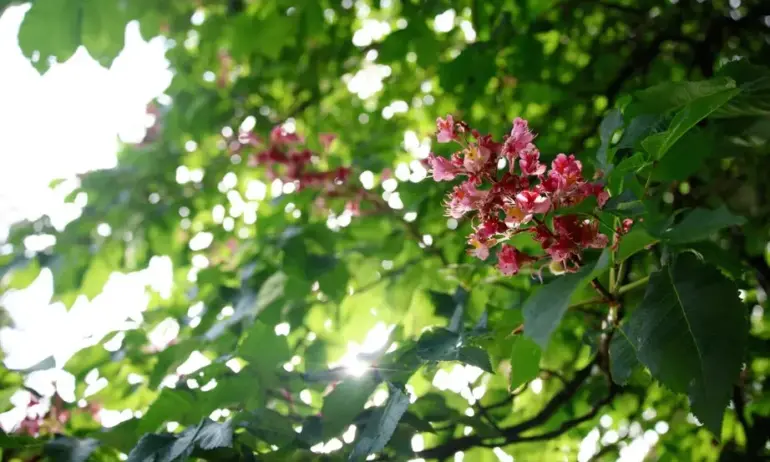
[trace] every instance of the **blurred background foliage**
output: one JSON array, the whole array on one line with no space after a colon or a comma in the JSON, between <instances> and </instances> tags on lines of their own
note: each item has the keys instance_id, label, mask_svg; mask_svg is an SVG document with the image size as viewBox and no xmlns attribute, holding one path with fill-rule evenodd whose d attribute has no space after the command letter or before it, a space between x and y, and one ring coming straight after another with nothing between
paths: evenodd
<instances>
[{"instance_id":1,"label":"blurred background foliage","mask_svg":"<svg viewBox=\"0 0 770 462\"><path fill-rule=\"evenodd\" d=\"M95 298L113 272L139 272L161 257L172 266L173 284L168 292L153 290L141 323L124 332L111 334L73 356L64 368L76 377L75 398L138 416L107 430L77 403L61 403L73 415L62 427L43 436L51 460L113 460L137 446L132 460L171 460L184 455L219 460L338 460L369 445L381 460L617 460L750 460L767 456L770 404L764 393L770 367L770 337L763 309L769 280L767 155L770 151L770 82L757 65L770 62L770 3L760 0L636 0L366 1L214 0L34 0L18 34L22 50L42 73L52 60L66 61L80 45L107 67L123 46L125 24L138 20L143 37L165 36L174 81L149 110L156 118L143 143L123 146L117 168L83 174L70 199L87 198L80 217L58 230L46 217L14 227L0 261L3 291L24 288L46 267L54 274L55 299L70 306L80 297ZM640 135L670 122L670 113L708 92L701 85L677 86L677 95L635 92L660 84L724 77L749 88L687 134L661 162L624 165L647 170L650 220L687 208L726 206L747 224L722 230L716 238L689 245L730 275L742 290L752 326L746 362L718 439L689 414L687 401L638 370L624 388L607 382L593 358L604 326L596 308L569 310L545 351L513 332L522 322L521 305L541 283L529 273L504 279L493 267L465 255L468 223L447 221L442 204L448 185L431 181L421 160L432 150L447 155L443 146L431 147L436 117L450 113L481 131L501 136L516 116L528 118L547 162L560 152L576 153L590 173L608 170L596 152L611 142L617 163L634 158ZM352 167L352 181L382 197L389 207L371 210L364 201L359 218L344 211L344 201L331 199L320 209L313 191L296 192L248 164L249 147L238 144L238 133L252 130L262 137L281 124L306 136L312 149L323 151L316 135L333 132L338 137L317 161L318 168ZM658 245L629 259L629 281L641 279L672 249ZM30 457L41 450L28 439L3 435L8 457ZM23 387L25 371L3 371L3 399ZM600 126L612 108L624 109L623 137ZM148 333L171 322L179 333L161 347L153 346ZM24 250L25 237L55 235L55 244L35 252ZM95 369L109 384L87 397L85 377ZM177 368L193 354L207 358L205 367L181 374ZM350 361L350 342L370 348L356 361ZM353 377L345 371L373 359L376 365ZM628 307L640 303L644 290L625 294ZM629 124L633 110L659 118ZM401 421L388 416L410 402ZM445 326L426 338L424 329ZM500 430L524 422L515 433ZM511 366L511 356L530 360Z\"/></svg>"}]
</instances>

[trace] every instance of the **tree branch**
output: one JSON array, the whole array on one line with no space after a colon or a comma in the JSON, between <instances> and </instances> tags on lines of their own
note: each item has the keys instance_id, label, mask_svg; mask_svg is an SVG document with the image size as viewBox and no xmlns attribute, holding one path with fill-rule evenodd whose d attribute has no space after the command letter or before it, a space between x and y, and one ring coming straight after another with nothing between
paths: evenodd
<instances>
[{"instance_id":1,"label":"tree branch","mask_svg":"<svg viewBox=\"0 0 770 462\"><path fill-rule=\"evenodd\" d=\"M547 439L545 435L558 431L562 433L579 424L592 418L598 411L598 407L577 418L566 421L557 429L551 432L533 436L521 436L521 433L544 424L566 403L571 399L591 374L591 370L597 363L598 359L594 358L591 362L577 372L561 391L556 394L537 415L521 423L501 429L503 440L494 444L494 446L503 446L519 442L534 441L541 439ZM475 434L461 437L431 448L416 452L413 456L421 458L442 460L452 456L457 452L479 446L484 447L491 443L486 442L487 438ZM599 408L610 401L618 391L612 388L609 395L599 403Z\"/></svg>"}]
</instances>

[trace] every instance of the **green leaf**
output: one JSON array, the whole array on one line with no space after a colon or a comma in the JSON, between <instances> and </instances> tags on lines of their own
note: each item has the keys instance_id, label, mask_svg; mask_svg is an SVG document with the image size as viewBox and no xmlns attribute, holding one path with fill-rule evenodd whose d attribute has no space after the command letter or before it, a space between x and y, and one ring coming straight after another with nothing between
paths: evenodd
<instances>
[{"instance_id":1,"label":"green leaf","mask_svg":"<svg viewBox=\"0 0 770 462\"><path fill-rule=\"evenodd\" d=\"M193 397L191 393L176 389L164 388L158 397L152 404L142 418L139 427L139 432L143 433L157 429L164 421L177 421L182 420L181 417L191 412L195 405Z\"/></svg>"},{"instance_id":2,"label":"green leaf","mask_svg":"<svg viewBox=\"0 0 770 462\"><path fill-rule=\"evenodd\" d=\"M149 386L154 389L158 387L162 381L169 373L170 369L177 367L187 360L192 352L195 351L199 343L191 339L187 339L175 344L169 346L156 355L157 360L149 376ZM99 347L104 356L109 357L109 354L100 344Z\"/></svg>"},{"instance_id":3,"label":"green leaf","mask_svg":"<svg viewBox=\"0 0 770 462\"><path fill-rule=\"evenodd\" d=\"M653 376L676 392L688 393L693 413L716 435L720 435L723 412L730 399L732 387L740 371L746 344L748 326L744 307L739 298L737 287L717 270L701 262L692 254L687 253L677 257L674 263L652 274L642 303L631 315L622 328L640 361L649 369ZM621 359L628 355L619 354L617 344L615 358L623 364L628 362ZM628 375L619 372L621 378Z\"/></svg>"},{"instance_id":4,"label":"green leaf","mask_svg":"<svg viewBox=\"0 0 770 462\"><path fill-rule=\"evenodd\" d=\"M626 189L620 194L609 199L602 210L618 216L629 217L633 217L644 214L646 210L643 202L638 198L639 196L631 189Z\"/></svg>"},{"instance_id":5,"label":"green leaf","mask_svg":"<svg viewBox=\"0 0 770 462\"><path fill-rule=\"evenodd\" d=\"M86 462L99 445L99 441L92 438L84 439L79 439L61 436L57 436L45 445L44 450L52 462Z\"/></svg>"},{"instance_id":6,"label":"green leaf","mask_svg":"<svg viewBox=\"0 0 770 462\"><path fill-rule=\"evenodd\" d=\"M714 112L712 117L717 118L743 117L747 116L760 117L770 115L770 68L751 64L745 58L737 61L730 62L720 69L718 74L734 79L741 90L741 94L737 96Z\"/></svg>"},{"instance_id":7,"label":"green leaf","mask_svg":"<svg viewBox=\"0 0 770 462\"><path fill-rule=\"evenodd\" d=\"M629 109L630 115L649 114L656 115L676 110L696 101L735 87L735 82L729 78L719 78L701 81L670 82L657 85L638 92L634 96L636 101Z\"/></svg>"},{"instance_id":8,"label":"green leaf","mask_svg":"<svg viewBox=\"0 0 770 462\"><path fill-rule=\"evenodd\" d=\"M659 161L653 170L653 179L657 181L673 181L686 179L703 167L706 160L714 153L715 143L714 137L710 131L696 129L689 131L672 146L669 153Z\"/></svg>"},{"instance_id":9,"label":"green leaf","mask_svg":"<svg viewBox=\"0 0 770 462\"><path fill-rule=\"evenodd\" d=\"M233 434L232 421L221 423L212 421L208 418L205 418L195 437L194 442L200 449L209 450L233 446Z\"/></svg>"},{"instance_id":10,"label":"green leaf","mask_svg":"<svg viewBox=\"0 0 770 462\"><path fill-rule=\"evenodd\" d=\"M513 343L510 358L511 364L510 383L509 388L512 390L529 381L537 377L540 371L539 367L542 351L539 345L533 340L527 336L523 335L517 335Z\"/></svg>"},{"instance_id":11,"label":"green leaf","mask_svg":"<svg viewBox=\"0 0 770 462\"><path fill-rule=\"evenodd\" d=\"M82 15L81 22L82 26L81 33L81 40L91 56L103 65L109 67L122 49L124 45L125 29L129 19L122 2L98 0L81 0Z\"/></svg>"},{"instance_id":12,"label":"green leaf","mask_svg":"<svg viewBox=\"0 0 770 462\"><path fill-rule=\"evenodd\" d=\"M327 440L338 435L350 425L358 414L362 411L368 399L379 384L372 373L359 379L351 377L338 384L324 399L322 411L322 430L323 438Z\"/></svg>"},{"instance_id":13,"label":"green leaf","mask_svg":"<svg viewBox=\"0 0 770 462\"><path fill-rule=\"evenodd\" d=\"M641 365L636 355L636 351L623 330L618 329L610 342L610 369L612 378L615 383L622 385L626 383L635 369Z\"/></svg>"},{"instance_id":14,"label":"green leaf","mask_svg":"<svg viewBox=\"0 0 770 462\"><path fill-rule=\"evenodd\" d=\"M382 450L388 442L393 434L401 418L406 411L409 405L409 395L399 388L389 384L389 398L384 406L377 409L373 412L360 436L357 439L349 459L351 461L357 461L364 460L371 454L376 453Z\"/></svg>"},{"instance_id":15,"label":"green leaf","mask_svg":"<svg viewBox=\"0 0 770 462\"><path fill-rule=\"evenodd\" d=\"M607 267L609 260L609 252L603 252L595 264L588 264L575 273L569 273L558 277L553 281L540 289L527 300L523 308L524 320L524 333L532 339L542 348L546 348L551 335L557 327L566 311L573 293L587 280L594 277L594 273L600 272Z\"/></svg>"},{"instance_id":16,"label":"green leaf","mask_svg":"<svg viewBox=\"0 0 770 462\"><path fill-rule=\"evenodd\" d=\"M248 332L238 348L238 354L254 366L259 370L273 370L289 360L292 356L286 338L287 337L275 335L275 329L257 320Z\"/></svg>"},{"instance_id":17,"label":"green leaf","mask_svg":"<svg viewBox=\"0 0 770 462\"><path fill-rule=\"evenodd\" d=\"M35 52L39 52L39 58L32 64L41 71L47 68L47 58L51 56L55 57L61 62L68 60L74 53L81 42L81 0L40 0L34 2L24 18L19 30L19 45L26 58L31 58Z\"/></svg>"},{"instance_id":18,"label":"green leaf","mask_svg":"<svg viewBox=\"0 0 770 462\"><path fill-rule=\"evenodd\" d=\"M154 434L150 433L143 436L128 455L127 462L159 462L163 460L168 460L167 454L176 454L180 451L176 450L172 451L173 446L177 442L177 438L173 435L169 434ZM189 446L187 444L179 454L180 456Z\"/></svg>"},{"instance_id":19,"label":"green leaf","mask_svg":"<svg viewBox=\"0 0 770 462\"><path fill-rule=\"evenodd\" d=\"M461 343L461 335L443 328L434 328L422 334L417 343L417 354L422 360L429 361L438 361L457 360Z\"/></svg>"},{"instance_id":20,"label":"green leaf","mask_svg":"<svg viewBox=\"0 0 770 462\"><path fill-rule=\"evenodd\" d=\"M633 255L658 242L660 240L652 236L648 233L646 229L638 225L633 227L629 233L621 237L618 248L617 261L620 262L627 259Z\"/></svg>"},{"instance_id":21,"label":"green leaf","mask_svg":"<svg viewBox=\"0 0 770 462\"><path fill-rule=\"evenodd\" d=\"M485 350L479 347L467 346L463 346L459 351L457 360L463 363L475 366L487 372L494 373L494 369L490 362L489 356Z\"/></svg>"},{"instance_id":22,"label":"green leaf","mask_svg":"<svg viewBox=\"0 0 770 462\"><path fill-rule=\"evenodd\" d=\"M10 276L9 287L16 289L24 289L34 282L40 274L41 268L40 264L37 258L33 258L31 259L18 259L6 267L4 267L4 271L10 271Z\"/></svg>"},{"instance_id":23,"label":"green leaf","mask_svg":"<svg viewBox=\"0 0 770 462\"><path fill-rule=\"evenodd\" d=\"M644 114L632 119L623 133L617 145L617 149L632 149L637 147L639 142L642 138L647 136L650 131L654 130L657 125L661 122L662 117L658 115Z\"/></svg>"},{"instance_id":24,"label":"green leaf","mask_svg":"<svg viewBox=\"0 0 770 462\"><path fill-rule=\"evenodd\" d=\"M649 154L653 160L660 160L682 136L699 122L739 93L742 90L735 88L727 90L704 97L696 100L684 107L674 118L667 131L650 136L643 141L642 145Z\"/></svg>"},{"instance_id":25,"label":"green leaf","mask_svg":"<svg viewBox=\"0 0 770 462\"><path fill-rule=\"evenodd\" d=\"M623 115L619 109L612 109L605 117L602 121L599 127L600 139L601 143L596 155L596 157L599 168L606 170L613 160L612 158L613 154L610 150L609 147L614 132L623 127Z\"/></svg>"},{"instance_id":26,"label":"green leaf","mask_svg":"<svg viewBox=\"0 0 770 462\"><path fill-rule=\"evenodd\" d=\"M680 244L698 241L708 239L711 235L720 230L732 226L742 226L745 222L745 218L734 215L723 205L717 209L713 210L698 208L688 213L679 223L668 229L661 234L661 239L672 244Z\"/></svg>"},{"instance_id":27,"label":"green leaf","mask_svg":"<svg viewBox=\"0 0 770 462\"><path fill-rule=\"evenodd\" d=\"M284 273L278 272L272 275L261 285L256 297L256 314L261 312L276 301L283 296L288 278Z\"/></svg>"},{"instance_id":28,"label":"green leaf","mask_svg":"<svg viewBox=\"0 0 770 462\"><path fill-rule=\"evenodd\" d=\"M239 422L243 422L249 432L268 443L283 446L295 440L298 435L294 430L291 421L285 416L273 410L265 408L261 408L250 412L240 414L232 420Z\"/></svg>"}]
</instances>

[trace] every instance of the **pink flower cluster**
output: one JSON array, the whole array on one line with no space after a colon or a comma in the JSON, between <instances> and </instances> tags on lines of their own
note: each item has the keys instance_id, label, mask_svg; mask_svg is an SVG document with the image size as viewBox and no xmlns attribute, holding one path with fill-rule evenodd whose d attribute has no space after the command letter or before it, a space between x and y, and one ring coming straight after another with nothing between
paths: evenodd
<instances>
[{"instance_id":1,"label":"pink flower cluster","mask_svg":"<svg viewBox=\"0 0 770 462\"><path fill-rule=\"evenodd\" d=\"M265 166L270 179L280 178L285 182L296 182L298 189L313 188L323 189L328 192L333 190L346 181L350 173L350 168L342 167L328 171L311 170L315 153L306 148L300 148L305 139L294 133L289 133L282 126L277 126L271 131L269 142L265 143L257 136L252 133L242 134L239 140L242 144L254 146L262 150L249 157L249 166ZM332 134L321 134L318 139L327 150L336 137Z\"/></svg>"},{"instance_id":2,"label":"pink flower cluster","mask_svg":"<svg viewBox=\"0 0 770 462\"><path fill-rule=\"evenodd\" d=\"M578 204L593 195L599 207L603 207L610 196L601 184L588 182L582 177L582 163L572 155L559 154L549 166L540 162L540 152L533 142L535 137L525 119L515 118L510 132L501 143L495 142L489 134L483 136L463 122L456 122L451 115L437 120L437 141L441 143L456 142L462 147L449 158L430 154L428 160L435 181L450 181L459 176L466 179L450 193L446 204L448 215L456 219L469 215L474 215L473 232L467 237L471 247L469 253L483 260L487 259L493 246L503 242L497 253L498 267L504 275L514 275L526 264L549 258L566 271L574 271L580 266L582 250L588 248L605 248L608 244L608 236L599 232L599 221L594 215L549 213ZM514 235L526 232L542 247L544 254L540 256L529 255L504 242Z\"/></svg>"}]
</instances>

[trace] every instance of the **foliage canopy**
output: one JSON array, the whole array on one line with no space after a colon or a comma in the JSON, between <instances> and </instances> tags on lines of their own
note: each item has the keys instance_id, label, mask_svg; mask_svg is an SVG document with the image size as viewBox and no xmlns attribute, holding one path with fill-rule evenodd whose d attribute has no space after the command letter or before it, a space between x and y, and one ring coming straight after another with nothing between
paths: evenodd
<instances>
[{"instance_id":1,"label":"foliage canopy","mask_svg":"<svg viewBox=\"0 0 770 462\"><path fill-rule=\"evenodd\" d=\"M78 297L99 295L111 272L137 272L162 255L173 264L173 287L169 294L154 293L141 325L79 351L63 368L76 377L76 397L107 409L139 411L141 415L106 430L84 407L53 397L47 414L0 438L4 459L115 460L124 453L130 461L217 460L404 460L499 460L501 450L519 460L569 460L579 459L613 460L646 440L653 458L664 460L751 460L769 456L770 400L764 392L770 371L770 329L763 312L770 283L770 198L766 178L770 131L770 69L770 4L764 1L550 0L453 1L121 0L34 0L18 34L22 50L43 73L51 59L67 60L80 45L106 66L122 48L125 24L136 19L145 37L164 35L174 76L165 101L150 108L158 118L142 144L123 146L118 168L82 174L77 192L89 197L81 216L59 230L46 218L16 225L9 238L13 251L0 257L1 291L24 288L45 267L54 273L55 299L71 306ZM579 203L564 213L590 218L611 241L604 250L585 251L575 272L539 261L509 276L495 269L495 254L483 261L468 255L466 237L479 222L446 217L444 202L453 185L432 180L426 166L438 118L448 114L499 140L516 117L528 118L545 165L562 152L576 154L587 177L610 193L607 201ZM279 123L286 131L272 133L273 141L289 144L295 130L314 154L303 161L314 170L299 172L277 153L253 159ZM152 351L148 333L170 318L181 327L174 342ZM30 371L1 371L3 407ZM361 345L372 331L388 339L344 363L351 342ZM55 235L55 245L40 252L24 252L24 238L42 234ZM84 377L95 369L110 385L86 397ZM187 376L176 371L195 352L211 362ZM526 253L540 248L528 234L516 234L509 242ZM435 141L432 150L448 159L452 149ZM108 351L103 344L119 335L119 348Z\"/></svg>"}]
</instances>

